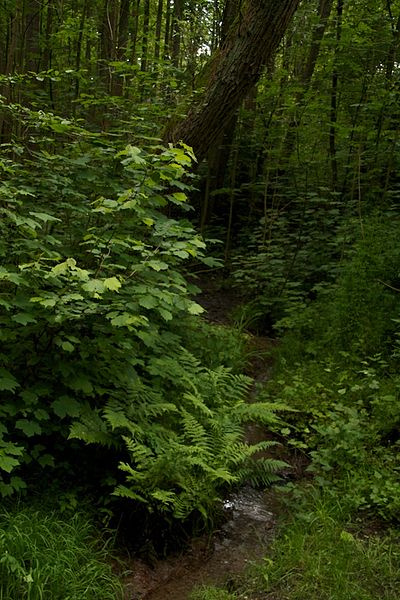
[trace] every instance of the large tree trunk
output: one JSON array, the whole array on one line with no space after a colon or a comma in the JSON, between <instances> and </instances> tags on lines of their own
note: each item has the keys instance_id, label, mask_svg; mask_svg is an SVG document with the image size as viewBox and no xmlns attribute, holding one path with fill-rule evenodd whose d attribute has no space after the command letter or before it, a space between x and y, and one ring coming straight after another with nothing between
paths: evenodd
<instances>
[{"instance_id":1,"label":"large tree trunk","mask_svg":"<svg viewBox=\"0 0 400 600\"><path fill-rule=\"evenodd\" d=\"M209 82L202 101L191 109L186 119L166 134L165 141L177 142L181 140L192 147L199 160L205 157L209 148L222 134L235 111L250 89L258 80L262 67L275 51L298 5L300 0L250 0L244 4L243 14L240 14L215 58Z\"/></svg>"}]
</instances>

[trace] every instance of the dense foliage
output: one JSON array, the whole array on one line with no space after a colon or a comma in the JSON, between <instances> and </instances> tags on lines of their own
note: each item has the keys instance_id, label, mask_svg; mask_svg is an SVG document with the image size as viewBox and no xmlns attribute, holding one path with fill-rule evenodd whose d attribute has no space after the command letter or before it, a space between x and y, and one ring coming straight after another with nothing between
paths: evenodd
<instances>
[{"instance_id":1,"label":"dense foliage","mask_svg":"<svg viewBox=\"0 0 400 600\"><path fill-rule=\"evenodd\" d=\"M1 316L2 362L0 385L2 392L2 494L22 489L38 465L58 471L72 447L85 461L85 443L109 448L109 467L104 469L100 483L114 493L185 518L197 509L206 521L222 487L250 476L265 482L272 481L279 462L260 460L254 472L250 458L262 445L251 447L242 442L242 422L253 419L274 420L273 407L255 403L251 408L243 403L251 381L219 363L209 368L196 357L196 348L184 331L191 326L191 318L204 310L189 297L190 288L183 274L183 262L190 260L212 261L204 257L205 244L187 220L172 218L172 212L186 208L190 178L183 180L192 159L188 148L154 148L147 152L129 144L120 150L91 142L80 132L80 140L65 147L62 155L39 150L15 163L5 158L5 176L2 186L2 219Z\"/></svg>"},{"instance_id":2,"label":"dense foliage","mask_svg":"<svg viewBox=\"0 0 400 600\"><path fill-rule=\"evenodd\" d=\"M41 490L51 481L56 497L65 483L72 489L58 501L78 505L77 489L94 488L107 515L121 502L163 518L208 521L226 488L248 480L259 486L275 481L282 462L271 458L253 459L258 450L268 450L273 441L252 446L244 443L244 423L255 420L268 425L271 435L309 460L310 486L341 500L347 515L362 513L395 523L400 510L399 443L400 438L399 215L400 1L378 0L283 0L274 14L274 2L191 0L5 0L0 7L0 488L2 497ZM235 330L206 323L197 300L196 273L206 282L211 270L244 301L230 316L241 326ZM239 330L245 327L258 334L282 337L270 383L256 389L245 371L245 341ZM259 7L267 6L277 36L268 53L249 44L248 30ZM349 543L366 569L365 553L341 522L326 531L346 550ZM282 566L278 566L265 569L266 578L278 579ZM3 560L30 585L30 573ZM198 161L186 140L196 139L202 160ZM267 30L258 22L260 40Z\"/></svg>"},{"instance_id":3,"label":"dense foliage","mask_svg":"<svg viewBox=\"0 0 400 600\"><path fill-rule=\"evenodd\" d=\"M116 576L112 572L111 565L106 563L108 556L104 546L95 536L95 530L90 524L86 516L79 513L67 518L61 518L52 512L19 506L17 510L2 510L0 516L0 545L2 557L0 564L0 595L5 600L13 600L17 598L24 600L39 600L43 598L54 598L54 600L114 600L122 598L122 587Z\"/></svg>"}]
</instances>

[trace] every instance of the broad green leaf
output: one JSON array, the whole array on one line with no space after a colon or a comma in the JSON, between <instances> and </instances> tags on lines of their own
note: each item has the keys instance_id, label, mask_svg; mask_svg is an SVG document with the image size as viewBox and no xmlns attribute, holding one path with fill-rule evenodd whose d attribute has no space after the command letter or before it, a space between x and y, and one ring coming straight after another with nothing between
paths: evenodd
<instances>
[{"instance_id":1,"label":"broad green leaf","mask_svg":"<svg viewBox=\"0 0 400 600\"><path fill-rule=\"evenodd\" d=\"M69 379L65 382L70 388L77 391L81 391L88 395L92 394L93 390L93 386L91 381L83 373Z\"/></svg>"},{"instance_id":2,"label":"broad green leaf","mask_svg":"<svg viewBox=\"0 0 400 600\"><path fill-rule=\"evenodd\" d=\"M45 453L47 454L40 455L37 460L39 464L43 467L50 466L50 467L54 467L55 465L55 461L54 457L49 454Z\"/></svg>"},{"instance_id":3,"label":"broad green leaf","mask_svg":"<svg viewBox=\"0 0 400 600\"><path fill-rule=\"evenodd\" d=\"M14 392L16 388L20 386L20 385L13 375L7 370L3 368L0 368L0 391L9 391Z\"/></svg>"},{"instance_id":4,"label":"broad green leaf","mask_svg":"<svg viewBox=\"0 0 400 600\"><path fill-rule=\"evenodd\" d=\"M72 344L68 341L62 341L61 344L60 343L62 349L67 352L73 352L74 348L73 344Z\"/></svg>"},{"instance_id":5,"label":"broad green leaf","mask_svg":"<svg viewBox=\"0 0 400 600\"><path fill-rule=\"evenodd\" d=\"M11 320L25 326L29 323L37 323L37 321L33 316L32 314L28 313L17 313L11 317Z\"/></svg>"},{"instance_id":6,"label":"broad green leaf","mask_svg":"<svg viewBox=\"0 0 400 600\"><path fill-rule=\"evenodd\" d=\"M2 448L0 451L0 469L7 472L8 473L12 472L12 470L20 464L20 461L17 459L5 454L3 454L4 450Z\"/></svg>"},{"instance_id":7,"label":"broad green leaf","mask_svg":"<svg viewBox=\"0 0 400 600\"><path fill-rule=\"evenodd\" d=\"M20 275L14 272L10 271L9 271L3 267L0 267L0 280L4 280L9 281L17 285L25 284L26 286L26 282L24 278Z\"/></svg>"},{"instance_id":8,"label":"broad green leaf","mask_svg":"<svg viewBox=\"0 0 400 600\"><path fill-rule=\"evenodd\" d=\"M69 271L70 268L74 268L76 266L76 262L74 258L69 258L65 260L65 261L54 266L51 270L52 273L57 276L57 275L64 274Z\"/></svg>"},{"instance_id":9,"label":"broad green leaf","mask_svg":"<svg viewBox=\"0 0 400 600\"><path fill-rule=\"evenodd\" d=\"M51 406L54 412L58 417L63 418L67 416L74 417L78 417L80 413L81 406L78 401L73 398L66 396L62 396L56 400L52 402Z\"/></svg>"},{"instance_id":10,"label":"broad green leaf","mask_svg":"<svg viewBox=\"0 0 400 600\"><path fill-rule=\"evenodd\" d=\"M97 296L105 292L105 286L103 281L98 279L93 279L81 285L83 286L81 287L86 291L93 294L93 295Z\"/></svg>"},{"instance_id":11,"label":"broad green leaf","mask_svg":"<svg viewBox=\"0 0 400 600\"><path fill-rule=\"evenodd\" d=\"M168 321L172 320L173 316L171 312L167 310L162 308L158 308L158 311L163 318L164 320Z\"/></svg>"},{"instance_id":12,"label":"broad green leaf","mask_svg":"<svg viewBox=\"0 0 400 600\"><path fill-rule=\"evenodd\" d=\"M122 313L117 316L113 318L112 317L111 324L112 325L116 327L121 327L135 325L133 324L138 325L142 323L142 318L128 313Z\"/></svg>"},{"instance_id":13,"label":"broad green leaf","mask_svg":"<svg viewBox=\"0 0 400 600\"><path fill-rule=\"evenodd\" d=\"M188 306L188 312L193 315L198 315L203 313L205 309L201 306L198 304L194 302L190 302L190 303Z\"/></svg>"},{"instance_id":14,"label":"broad green leaf","mask_svg":"<svg viewBox=\"0 0 400 600\"><path fill-rule=\"evenodd\" d=\"M187 196L185 193L181 192L174 192L171 197L175 200L179 202L184 202L187 200Z\"/></svg>"},{"instance_id":15,"label":"broad green leaf","mask_svg":"<svg viewBox=\"0 0 400 600\"><path fill-rule=\"evenodd\" d=\"M18 419L15 424L15 427L23 431L27 437L31 437L42 432L42 428L41 427L36 421L32 421L27 419Z\"/></svg>"},{"instance_id":16,"label":"broad green leaf","mask_svg":"<svg viewBox=\"0 0 400 600\"><path fill-rule=\"evenodd\" d=\"M152 309L152 308L156 307L159 302L157 300L154 296L149 295L147 296L142 296L138 299L139 305L148 309Z\"/></svg>"},{"instance_id":17,"label":"broad green leaf","mask_svg":"<svg viewBox=\"0 0 400 600\"><path fill-rule=\"evenodd\" d=\"M47 222L61 222L61 219L57 218L52 215L45 213L30 211L29 214L41 220L46 223Z\"/></svg>"},{"instance_id":18,"label":"broad green leaf","mask_svg":"<svg viewBox=\"0 0 400 600\"><path fill-rule=\"evenodd\" d=\"M128 157L121 161L123 165L124 164L128 164L132 163L137 164L146 164L146 160L141 157L142 152L140 148L130 145L128 145L123 151L119 152L116 156L118 158L124 156Z\"/></svg>"},{"instance_id":19,"label":"broad green leaf","mask_svg":"<svg viewBox=\"0 0 400 600\"><path fill-rule=\"evenodd\" d=\"M168 269L168 264L165 263L165 262L153 260L151 260L147 262L147 265L151 268L156 271L159 271Z\"/></svg>"},{"instance_id":20,"label":"broad green leaf","mask_svg":"<svg viewBox=\"0 0 400 600\"><path fill-rule=\"evenodd\" d=\"M112 278L105 279L103 283L105 288L109 290L116 291L121 288L121 284L120 280L116 277L110 277Z\"/></svg>"}]
</instances>

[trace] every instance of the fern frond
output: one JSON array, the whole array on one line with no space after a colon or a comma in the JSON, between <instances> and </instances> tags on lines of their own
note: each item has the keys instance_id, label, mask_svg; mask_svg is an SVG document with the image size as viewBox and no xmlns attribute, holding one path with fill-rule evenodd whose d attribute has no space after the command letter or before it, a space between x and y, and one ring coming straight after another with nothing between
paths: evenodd
<instances>
[{"instance_id":1,"label":"fern frond","mask_svg":"<svg viewBox=\"0 0 400 600\"><path fill-rule=\"evenodd\" d=\"M203 426L194 416L187 412L186 410L181 411L183 429L184 433L184 437L188 439L196 446L200 448L207 449L209 448L209 441L208 436Z\"/></svg>"},{"instance_id":2,"label":"fern frond","mask_svg":"<svg viewBox=\"0 0 400 600\"><path fill-rule=\"evenodd\" d=\"M186 401L185 406L188 401L190 407L191 405L207 416L211 417L213 413L211 409L207 406L204 400L201 396L196 390L197 393L191 392L186 392L183 396L183 400Z\"/></svg>"},{"instance_id":3,"label":"fern frond","mask_svg":"<svg viewBox=\"0 0 400 600\"><path fill-rule=\"evenodd\" d=\"M250 462L239 471L239 475L242 481L246 481L255 486L268 486L275 482L280 480L279 471L284 468L288 468L289 465L283 461L277 459L267 458L262 458Z\"/></svg>"},{"instance_id":4,"label":"fern frond","mask_svg":"<svg viewBox=\"0 0 400 600\"><path fill-rule=\"evenodd\" d=\"M107 426L105 422L101 417L98 411L92 410L88 407L81 415L79 420L77 420L71 424L68 439L78 439L88 444L98 444L102 446L113 447L119 447L119 444L116 438L107 430Z\"/></svg>"},{"instance_id":5,"label":"fern frond","mask_svg":"<svg viewBox=\"0 0 400 600\"><path fill-rule=\"evenodd\" d=\"M116 487L112 493L114 496L127 498L138 501L144 503L146 503L146 498L143 496L135 492L130 488L121 484Z\"/></svg>"}]
</instances>

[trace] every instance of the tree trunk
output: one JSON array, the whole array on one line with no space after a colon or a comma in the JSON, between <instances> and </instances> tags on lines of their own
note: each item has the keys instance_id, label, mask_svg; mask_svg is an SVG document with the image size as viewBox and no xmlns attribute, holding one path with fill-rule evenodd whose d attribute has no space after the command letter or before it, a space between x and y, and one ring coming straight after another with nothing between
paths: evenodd
<instances>
[{"instance_id":1,"label":"tree trunk","mask_svg":"<svg viewBox=\"0 0 400 600\"><path fill-rule=\"evenodd\" d=\"M133 64L137 64L137 43L139 23L140 0L134 0L133 6L132 17L132 30L131 45L132 47L131 52L131 59Z\"/></svg>"},{"instance_id":2,"label":"tree trunk","mask_svg":"<svg viewBox=\"0 0 400 600\"><path fill-rule=\"evenodd\" d=\"M334 65L332 75L331 100L330 107L330 119L329 142L329 153L331 165L332 181L332 189L336 191L338 179L337 151L336 146L336 136L337 114L338 108L337 104L338 90L338 79L337 56L342 33L342 21L344 0L337 0L337 9L336 42Z\"/></svg>"},{"instance_id":3,"label":"tree trunk","mask_svg":"<svg viewBox=\"0 0 400 600\"><path fill-rule=\"evenodd\" d=\"M158 63L160 56L161 36L163 9L164 0L158 0L156 24L155 41L154 58L156 63Z\"/></svg>"},{"instance_id":4,"label":"tree trunk","mask_svg":"<svg viewBox=\"0 0 400 600\"><path fill-rule=\"evenodd\" d=\"M130 0L121 0L119 10L118 33L118 40L116 52L116 60L122 62L127 56L127 50L129 34L129 24L130 4ZM113 81L113 94L117 96L122 96L124 92L124 78L114 74Z\"/></svg>"},{"instance_id":5,"label":"tree trunk","mask_svg":"<svg viewBox=\"0 0 400 600\"><path fill-rule=\"evenodd\" d=\"M174 0L174 6L172 26L172 42L171 53L172 61L175 67L179 67L180 59L181 33L181 22L183 15L183 5L182 0Z\"/></svg>"},{"instance_id":6,"label":"tree trunk","mask_svg":"<svg viewBox=\"0 0 400 600\"><path fill-rule=\"evenodd\" d=\"M170 57L170 34L171 12L171 0L166 0L165 19L165 23L164 46L164 60L168 60Z\"/></svg>"},{"instance_id":7,"label":"tree trunk","mask_svg":"<svg viewBox=\"0 0 400 600\"><path fill-rule=\"evenodd\" d=\"M259 79L262 67L275 51L299 3L299 0L282 0L278 3L274 0L249 0L245 6L243 14L239 16L218 53L213 65L211 76L202 101L191 109L186 119L165 135L165 142L177 142L181 140L192 147L199 160L205 157L209 148L224 131L230 119L250 89Z\"/></svg>"},{"instance_id":8,"label":"tree trunk","mask_svg":"<svg viewBox=\"0 0 400 600\"><path fill-rule=\"evenodd\" d=\"M298 76L301 87L296 94L296 107L295 112L289 123L285 138L282 147L282 156L283 162L280 170L281 176L286 171L288 162L296 145L297 131L301 123L301 114L305 106L305 101L308 89L309 89L319 55L322 41L334 0L319 0L318 13L318 22L314 28L309 52L305 64Z\"/></svg>"},{"instance_id":9,"label":"tree trunk","mask_svg":"<svg viewBox=\"0 0 400 600\"><path fill-rule=\"evenodd\" d=\"M145 73L148 69L148 56L149 34L150 7L150 0L145 0L144 4L143 27L142 45L141 64L141 71Z\"/></svg>"}]
</instances>

